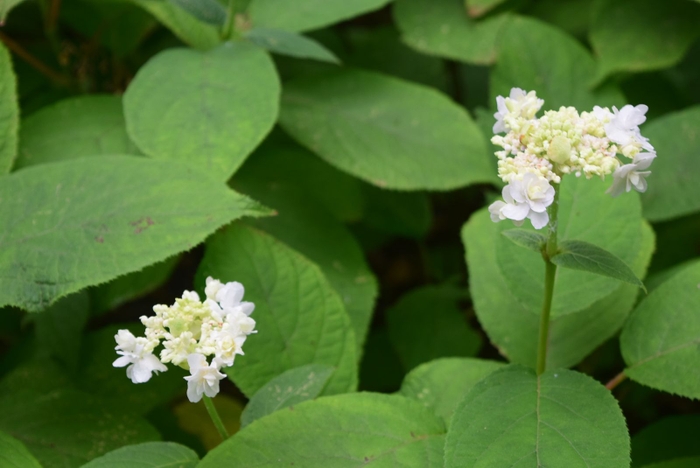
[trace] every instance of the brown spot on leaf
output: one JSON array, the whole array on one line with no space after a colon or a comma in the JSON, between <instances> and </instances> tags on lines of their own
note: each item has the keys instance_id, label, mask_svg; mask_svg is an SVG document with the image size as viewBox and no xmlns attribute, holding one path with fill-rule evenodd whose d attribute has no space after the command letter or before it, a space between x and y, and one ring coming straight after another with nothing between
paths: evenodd
<instances>
[{"instance_id":1,"label":"brown spot on leaf","mask_svg":"<svg viewBox=\"0 0 700 468\"><path fill-rule=\"evenodd\" d=\"M95 236L95 241L99 243L104 243L104 238L101 236L97 236L96 238Z\"/></svg>"}]
</instances>

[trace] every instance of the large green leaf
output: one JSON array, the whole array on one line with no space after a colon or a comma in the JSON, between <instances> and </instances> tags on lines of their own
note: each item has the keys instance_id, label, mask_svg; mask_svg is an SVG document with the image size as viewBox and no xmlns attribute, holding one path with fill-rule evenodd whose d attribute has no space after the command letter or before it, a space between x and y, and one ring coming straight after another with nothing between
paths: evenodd
<instances>
[{"instance_id":1,"label":"large green leaf","mask_svg":"<svg viewBox=\"0 0 700 468\"><path fill-rule=\"evenodd\" d=\"M470 287L477 315L486 332L502 353L514 362L534 366L539 324L539 311L543 295L544 268L541 256L513 244L503 236L498 235L499 231L510 228L506 223L494 224L485 210L473 215L463 230L470 276ZM622 325L636 298L637 288L630 285L613 284L611 288L594 275L575 271L558 271L555 287L555 313L551 322L548 355L548 367L565 367L575 364L617 331ZM565 178L561 203L561 227L569 224L565 219L572 218L570 233L574 237L601 240L606 237L606 229L598 226L616 225L617 218L609 218L604 214L609 206L599 207L595 191L568 191ZM636 216L637 233L625 226L611 227L612 232L626 232L626 242L635 245L629 264L638 276L642 277L650 258L654 244L653 231ZM577 213L571 217L567 212L577 192ZM594 181L574 181L573 185L598 184ZM599 296L598 286L610 292ZM531 293L524 285L536 288L537 292ZM523 284L517 285L512 281L519 277ZM606 204L611 203L608 198L599 201ZM562 227L560 234L566 233L568 228ZM574 275L565 282L566 275ZM564 293L557 297L558 290Z\"/></svg>"},{"instance_id":2,"label":"large green leaf","mask_svg":"<svg viewBox=\"0 0 700 468\"><path fill-rule=\"evenodd\" d=\"M594 3L590 36L590 41L599 60L599 67L596 81L600 81L609 74L615 72L639 72L669 67L680 61L691 44L698 36L697 24L700 20L700 7L684 0L668 0L661 3L654 0L600 0Z\"/></svg>"},{"instance_id":3,"label":"large green leaf","mask_svg":"<svg viewBox=\"0 0 700 468\"><path fill-rule=\"evenodd\" d=\"M637 468L656 462L683 457L700 457L700 447L697 443L697 435L700 430L700 414L687 414L668 417L645 427L632 437L632 467Z\"/></svg>"},{"instance_id":4,"label":"large green leaf","mask_svg":"<svg viewBox=\"0 0 700 468\"><path fill-rule=\"evenodd\" d=\"M316 29L380 8L391 0L296 0L293 4L283 0L253 0L248 11L254 27L262 27L279 29L298 32Z\"/></svg>"},{"instance_id":5,"label":"large green leaf","mask_svg":"<svg viewBox=\"0 0 700 468\"><path fill-rule=\"evenodd\" d=\"M458 307L458 301L466 296L466 291L450 286L427 286L411 292L402 297L397 304L386 312L389 336L405 369L410 370L418 365L436 358L474 356L481 346L481 338L468 324L464 312Z\"/></svg>"},{"instance_id":6,"label":"large green leaf","mask_svg":"<svg viewBox=\"0 0 700 468\"><path fill-rule=\"evenodd\" d=\"M172 3L162 0L129 0L133 3L146 10L184 42L198 49L207 50L216 46L220 41L219 31L216 27L198 20L187 12Z\"/></svg>"},{"instance_id":7,"label":"large green leaf","mask_svg":"<svg viewBox=\"0 0 700 468\"><path fill-rule=\"evenodd\" d=\"M205 276L212 276L223 281L240 281L246 288L245 299L256 304L254 315L259 333L249 338L245 345L245 355L238 358L234 367L227 369L232 379L246 395L251 396L271 379L289 369L312 363L325 364L337 368L325 389L324 394L340 393L354 390L357 384L357 355L354 332L340 297L333 289L319 267L295 251L264 232L238 223L228 227L208 240L205 256L197 273L201 285Z\"/></svg>"},{"instance_id":8,"label":"large green leaf","mask_svg":"<svg viewBox=\"0 0 700 468\"><path fill-rule=\"evenodd\" d=\"M281 182L273 175L253 170L243 172L234 179L234 187L278 211L278 215L265 220L255 221L251 224L267 232L297 251L319 266L331 285L342 300L351 322L357 342L357 349L361 350L369 327L378 291L377 281L364 258L361 248L346 228L314 200L302 193L289 182Z\"/></svg>"},{"instance_id":9,"label":"large green leaf","mask_svg":"<svg viewBox=\"0 0 700 468\"><path fill-rule=\"evenodd\" d=\"M136 270L193 247L220 226L242 216L266 214L266 210L256 203L209 179L207 174L178 163L125 156L105 156L34 166L3 177L0 181L0 224L5 227L0 241L0 276L5 277L4 286L0 292L0 305L10 304L32 311L41 310L62 296Z\"/></svg>"},{"instance_id":10,"label":"large green leaf","mask_svg":"<svg viewBox=\"0 0 700 468\"><path fill-rule=\"evenodd\" d=\"M488 163L484 140L478 129L465 110L456 105L445 96L431 89L380 74L350 69L343 69L328 74L316 75L285 84L280 123L289 134L330 163L341 169L381 187L410 190L425 189L446 190L474 183L491 181L494 177Z\"/></svg>"},{"instance_id":11,"label":"large green leaf","mask_svg":"<svg viewBox=\"0 0 700 468\"><path fill-rule=\"evenodd\" d=\"M700 457L692 457L690 458L678 458L648 465L643 468L697 468L700 464Z\"/></svg>"},{"instance_id":12,"label":"large green leaf","mask_svg":"<svg viewBox=\"0 0 700 468\"><path fill-rule=\"evenodd\" d=\"M198 455L188 447L171 442L149 442L141 444L123 447L108 453L86 464L81 468L122 468L126 466L141 468L195 468L199 461Z\"/></svg>"},{"instance_id":13,"label":"large green leaf","mask_svg":"<svg viewBox=\"0 0 700 468\"><path fill-rule=\"evenodd\" d=\"M443 468L444 422L418 403L400 396L365 393L356 393L323 398L279 411L252 424L210 452L197 468L229 466L240 468L284 466L297 466L307 468L352 468L366 467Z\"/></svg>"},{"instance_id":14,"label":"large green leaf","mask_svg":"<svg viewBox=\"0 0 700 468\"><path fill-rule=\"evenodd\" d=\"M255 420L287 407L290 407L315 398L320 394L334 371L333 367L317 364L310 364L289 370L271 380L255 393L246 406L241 416L241 427L245 427Z\"/></svg>"},{"instance_id":15,"label":"large green leaf","mask_svg":"<svg viewBox=\"0 0 700 468\"><path fill-rule=\"evenodd\" d=\"M217 26L223 26L226 20L227 14L226 8L217 0L168 0L169 3L173 4L186 11L192 16L205 23Z\"/></svg>"},{"instance_id":16,"label":"large green leaf","mask_svg":"<svg viewBox=\"0 0 700 468\"><path fill-rule=\"evenodd\" d=\"M139 154L136 146L130 141L126 131L121 98L117 96L93 95L69 98L35 112L21 123L19 153L14 169L41 163L60 161L82 157L110 154Z\"/></svg>"},{"instance_id":17,"label":"large green leaf","mask_svg":"<svg viewBox=\"0 0 700 468\"><path fill-rule=\"evenodd\" d=\"M556 28L540 21L525 17L512 18L504 29L499 40L499 58L491 75L490 89L493 103L497 95L508 95L512 86L530 90L536 90L539 97L545 100L544 109L557 109L561 106L574 106L581 110L590 110L595 106L620 105L624 104L624 97L615 86L606 86L594 92L589 90L589 85L596 73L596 64L588 51L571 36Z\"/></svg>"},{"instance_id":18,"label":"large green leaf","mask_svg":"<svg viewBox=\"0 0 700 468\"><path fill-rule=\"evenodd\" d=\"M68 390L59 390L44 394L29 391L0 396L0 430L4 431L23 442L29 450L41 463L46 468L75 468L96 457L124 445L156 440L160 438L155 429L142 419L127 412L118 412L109 409L105 402L97 399L86 393Z\"/></svg>"},{"instance_id":19,"label":"large green leaf","mask_svg":"<svg viewBox=\"0 0 700 468\"><path fill-rule=\"evenodd\" d=\"M0 465L7 468L42 468L41 465L27 449L23 443L7 434L1 431L0 432Z\"/></svg>"},{"instance_id":20,"label":"large green leaf","mask_svg":"<svg viewBox=\"0 0 700 468\"><path fill-rule=\"evenodd\" d=\"M202 168L218 179L227 180L272 128L277 117L280 87L274 65L266 52L251 44L239 42L225 44L206 53L189 49L170 49L160 53L140 69L124 96L124 104L127 127L130 136L144 153L154 158L184 161Z\"/></svg>"},{"instance_id":21,"label":"large green leaf","mask_svg":"<svg viewBox=\"0 0 700 468\"><path fill-rule=\"evenodd\" d=\"M700 195L694 175L700 171L700 159L697 155L700 151L700 134L698 130L700 123L700 105L675 113L666 115L652 122L643 128L644 135L648 137L659 155L655 160L651 168L652 174L649 179L648 189L642 196L644 215L652 221L663 221L700 211Z\"/></svg>"},{"instance_id":22,"label":"large green leaf","mask_svg":"<svg viewBox=\"0 0 700 468\"><path fill-rule=\"evenodd\" d=\"M427 235L433 220L430 199L426 192L401 192L393 190L382 189L369 184L363 184L363 191L365 199L365 211L362 222L372 228L387 234L403 237L422 239Z\"/></svg>"},{"instance_id":23,"label":"large green leaf","mask_svg":"<svg viewBox=\"0 0 700 468\"><path fill-rule=\"evenodd\" d=\"M11 56L3 44L0 44L0 175L8 172L12 166L17 154L18 135L19 125L19 111L16 80L15 74L13 70ZM4 20L3 7L0 5L0 14Z\"/></svg>"},{"instance_id":24,"label":"large green leaf","mask_svg":"<svg viewBox=\"0 0 700 468\"><path fill-rule=\"evenodd\" d=\"M697 371L700 365L700 274L700 261L695 261L651 292L632 313L623 330L620 340L622 354L628 366L625 372L629 377L636 381L654 388L692 398L700 398L700 375Z\"/></svg>"},{"instance_id":25,"label":"large green leaf","mask_svg":"<svg viewBox=\"0 0 700 468\"><path fill-rule=\"evenodd\" d=\"M421 52L450 59L479 64L490 64L496 60L496 39L509 20L507 15L498 15L478 22L466 14L465 0L396 0L394 11L394 18L402 34L403 39L408 45Z\"/></svg>"},{"instance_id":26,"label":"large green leaf","mask_svg":"<svg viewBox=\"0 0 700 468\"><path fill-rule=\"evenodd\" d=\"M505 364L494 361L471 358L441 358L420 365L407 374L401 386L400 394L417 400L443 418L448 425L458 405L469 390L478 382Z\"/></svg>"},{"instance_id":27,"label":"large green leaf","mask_svg":"<svg viewBox=\"0 0 700 468\"><path fill-rule=\"evenodd\" d=\"M474 386L457 408L448 433L445 448L445 468L494 467L516 466L521 467L616 468L628 468L630 463L630 443L625 421L617 402L607 390L588 376L567 370L550 371L538 377L533 371L517 366L510 366L492 374Z\"/></svg>"}]
</instances>

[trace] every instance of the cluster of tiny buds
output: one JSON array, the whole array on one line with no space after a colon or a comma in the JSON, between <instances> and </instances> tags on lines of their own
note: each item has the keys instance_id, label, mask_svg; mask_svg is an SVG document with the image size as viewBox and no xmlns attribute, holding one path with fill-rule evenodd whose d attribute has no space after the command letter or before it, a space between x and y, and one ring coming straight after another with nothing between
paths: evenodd
<instances>
[{"instance_id":1,"label":"cluster of tiny buds","mask_svg":"<svg viewBox=\"0 0 700 468\"><path fill-rule=\"evenodd\" d=\"M655 150L647 138L642 136L639 127L646 119L647 106L643 105L609 109L595 106L591 112L578 112L574 107L562 107L557 110L546 111L542 117L535 117L544 103L533 91L528 92L514 87L508 97L498 96L496 119L493 130L496 135L490 140L502 149L497 152L499 177L507 184L502 191L503 201L497 201L490 206L491 219L495 222L510 218L518 226L527 218L537 230L547 225L549 219L547 208L554 200L555 188L550 184L560 184L562 175L571 174L588 178L613 175L613 184L607 192L614 197L633 189L643 193L647 187L646 176L650 175L649 167L656 156ZM619 156L631 161L623 165Z\"/></svg>"},{"instance_id":2,"label":"cluster of tiny buds","mask_svg":"<svg viewBox=\"0 0 700 468\"><path fill-rule=\"evenodd\" d=\"M203 303L196 292L186 291L170 306L156 304L153 308L155 315L140 317L141 322L145 327L145 336L136 337L128 330L119 330L115 338L117 343L116 350L120 357L113 362L114 367L126 367L127 377L135 383L146 383L153 375L167 370L166 363L171 363L191 372L185 379L188 383L187 396L190 401L197 402L205 395L213 398L219 391L219 381L226 377L221 368L232 366L236 355L243 354L242 347L249 335L255 332L255 321L250 317L255 307L253 303L242 301L245 292L243 285L237 282L223 283L208 276L205 290L206 298ZM159 357L153 352L160 347Z\"/></svg>"}]
</instances>

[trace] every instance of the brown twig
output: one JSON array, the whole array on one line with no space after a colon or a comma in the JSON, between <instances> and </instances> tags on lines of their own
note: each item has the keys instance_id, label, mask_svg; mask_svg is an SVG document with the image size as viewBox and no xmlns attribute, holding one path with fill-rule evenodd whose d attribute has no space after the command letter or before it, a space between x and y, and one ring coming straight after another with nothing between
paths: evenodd
<instances>
[{"instance_id":1,"label":"brown twig","mask_svg":"<svg viewBox=\"0 0 700 468\"><path fill-rule=\"evenodd\" d=\"M623 371L618 374L605 385L606 388L611 391L615 388L628 377L625 375L624 371Z\"/></svg>"},{"instance_id":2,"label":"brown twig","mask_svg":"<svg viewBox=\"0 0 700 468\"><path fill-rule=\"evenodd\" d=\"M46 76L51 80L58 84L66 86L70 84L70 79L66 76L56 71L31 54L18 43L0 31L0 41L11 51L38 71Z\"/></svg>"}]
</instances>

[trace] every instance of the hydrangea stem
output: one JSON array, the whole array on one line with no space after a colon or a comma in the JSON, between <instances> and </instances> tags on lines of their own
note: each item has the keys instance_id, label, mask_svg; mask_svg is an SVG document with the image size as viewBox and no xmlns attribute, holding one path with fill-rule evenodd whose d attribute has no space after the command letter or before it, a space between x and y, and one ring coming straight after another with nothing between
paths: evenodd
<instances>
[{"instance_id":1,"label":"hydrangea stem","mask_svg":"<svg viewBox=\"0 0 700 468\"><path fill-rule=\"evenodd\" d=\"M229 435L215 407L212 399L207 396L203 396L203 400L206 408L217 430L221 436L223 440L229 439Z\"/></svg>"},{"instance_id":2,"label":"hydrangea stem","mask_svg":"<svg viewBox=\"0 0 700 468\"><path fill-rule=\"evenodd\" d=\"M540 319L538 349L536 370L538 375L541 375L546 369L547 349L551 308L554 290L557 266L549 259L556 254L558 247L557 238L559 196L560 186L555 186L555 193L553 201L548 210L549 214L548 233L547 243L543 251L543 257L545 261L545 271L544 294L542 313Z\"/></svg>"}]
</instances>

